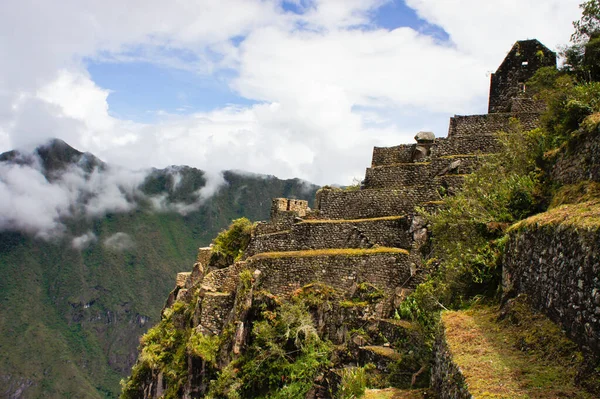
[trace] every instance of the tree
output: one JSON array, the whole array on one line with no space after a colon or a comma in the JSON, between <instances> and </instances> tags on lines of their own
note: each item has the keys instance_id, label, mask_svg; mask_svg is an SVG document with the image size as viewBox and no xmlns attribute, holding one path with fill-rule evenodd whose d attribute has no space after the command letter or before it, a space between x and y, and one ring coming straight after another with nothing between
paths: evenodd
<instances>
[{"instance_id":1,"label":"tree","mask_svg":"<svg viewBox=\"0 0 600 399\"><path fill-rule=\"evenodd\" d=\"M571 37L571 41L573 44L565 49L564 54L567 66L585 80L590 81L600 81L600 0L589 0L579 5L582 10L582 16L580 20L572 22L575 30Z\"/></svg>"}]
</instances>

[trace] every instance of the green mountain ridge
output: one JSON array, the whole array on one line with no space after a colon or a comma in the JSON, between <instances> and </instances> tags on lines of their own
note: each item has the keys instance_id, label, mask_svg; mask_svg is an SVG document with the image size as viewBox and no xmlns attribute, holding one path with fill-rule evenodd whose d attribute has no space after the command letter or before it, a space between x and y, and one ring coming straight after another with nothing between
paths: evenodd
<instances>
[{"instance_id":1,"label":"green mountain ridge","mask_svg":"<svg viewBox=\"0 0 600 399\"><path fill-rule=\"evenodd\" d=\"M317 187L297 179L283 180L270 176L249 175L228 171L223 173L224 184L209 198L199 199L198 194L208 181L204 171L184 166L151 170L133 196L134 209L127 212L109 212L99 217L78 213L59 218L64 231L45 240L4 225L0 237L0 330L0 397L82 397L97 398L118 396L120 379L128 373L136 359L139 336L159 320L160 312L177 272L188 268L195 258L198 246L205 245L234 218L245 216L253 220L267 219L271 198L284 196L312 200ZM62 171L77 168L87 177L93 172L102 173L111 167L91 154L79 152L60 140L54 140L29 155L13 151L0 155L0 166L31 165L38 156L41 171L49 182L59 179ZM74 237L86 237L79 248L74 247ZM156 198L162 199L163 209L156 212Z\"/></svg>"}]
</instances>

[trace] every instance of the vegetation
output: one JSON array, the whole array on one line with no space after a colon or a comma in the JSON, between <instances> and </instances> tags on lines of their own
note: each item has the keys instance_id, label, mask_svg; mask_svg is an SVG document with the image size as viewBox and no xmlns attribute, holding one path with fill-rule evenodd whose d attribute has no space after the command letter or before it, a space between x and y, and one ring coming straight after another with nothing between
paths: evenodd
<instances>
[{"instance_id":1,"label":"vegetation","mask_svg":"<svg viewBox=\"0 0 600 399\"><path fill-rule=\"evenodd\" d=\"M221 231L213 241L212 252L210 264L224 267L228 266L241 259L250 241L252 230L252 223L247 218L243 217L233 221L227 230Z\"/></svg>"},{"instance_id":2,"label":"vegetation","mask_svg":"<svg viewBox=\"0 0 600 399\"><path fill-rule=\"evenodd\" d=\"M573 343L567 339L559 327L540 314L532 311L523 296L511 301L502 314L497 307L477 306L466 311L444 312L442 317L446 330L446 340L453 355L453 360L460 368L469 386L469 392L476 397L493 398L554 398L558 397L581 398L593 397L575 385L576 377L582 366L583 358Z\"/></svg>"},{"instance_id":3,"label":"vegetation","mask_svg":"<svg viewBox=\"0 0 600 399\"><path fill-rule=\"evenodd\" d=\"M580 20L573 22L575 30L571 37L572 45L565 48L563 54L566 59L566 67L569 72L572 72L582 80L593 81L600 81L600 0L589 0L579 5L582 10L582 16Z\"/></svg>"},{"instance_id":4,"label":"vegetation","mask_svg":"<svg viewBox=\"0 0 600 399\"><path fill-rule=\"evenodd\" d=\"M279 252L267 252L258 254L253 256L252 259L265 259L289 257L309 257L332 256L367 256L377 254L403 254L408 255L407 251L403 249L386 247L376 247L367 249L357 248L325 249Z\"/></svg>"},{"instance_id":5,"label":"vegetation","mask_svg":"<svg viewBox=\"0 0 600 399\"><path fill-rule=\"evenodd\" d=\"M319 338L307 307L298 296L294 300L277 305L267 298L260 306L262 309L253 325L250 342L244 355L221 372L216 380L212 382L207 397L212 398L295 398L304 397L307 391L311 388L317 373L325 369L329 364L331 345Z\"/></svg>"},{"instance_id":6,"label":"vegetation","mask_svg":"<svg viewBox=\"0 0 600 399\"><path fill-rule=\"evenodd\" d=\"M367 386L369 366L363 367L352 367L343 369L341 373L341 382L338 394L338 399L357 399L363 397Z\"/></svg>"},{"instance_id":7,"label":"vegetation","mask_svg":"<svg viewBox=\"0 0 600 399\"><path fill-rule=\"evenodd\" d=\"M28 397L61 398L67 397L90 398L116 398L120 393L119 380L130 373L139 338L148 328L158 322L164 301L173 287L176 273L193 264L199 245L207 245L214 236L234 219L244 215L254 220L267 219L271 197L294 196L304 199L312 199L316 188L297 180L280 180L273 177L251 177L225 172L227 184L197 210L184 216L176 212L152 213L145 203L132 212L110 214L98 219L67 219L65 234L48 243L24 234L7 231L0 233L0 327L3 333L0 337L0 376L4 390L32 382L25 392ZM192 168L183 168L179 191L174 192L173 200L187 202L192 192L202 187L202 172ZM148 180L143 188L149 194L171 193L171 185L165 171L156 171ZM72 161L64 143L57 152L47 151L44 166L66 168ZM125 250L111 250L103 243L118 231L128 234L136 245ZM98 239L80 251L72 247L72 238L91 231ZM2 162L11 162L8 156Z\"/></svg>"}]
</instances>

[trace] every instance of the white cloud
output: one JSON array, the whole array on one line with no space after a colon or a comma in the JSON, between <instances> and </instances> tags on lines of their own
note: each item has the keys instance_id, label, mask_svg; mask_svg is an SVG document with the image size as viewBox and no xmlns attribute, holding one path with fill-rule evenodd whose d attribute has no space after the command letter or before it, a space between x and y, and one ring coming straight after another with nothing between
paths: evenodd
<instances>
[{"instance_id":1,"label":"white cloud","mask_svg":"<svg viewBox=\"0 0 600 399\"><path fill-rule=\"evenodd\" d=\"M93 243L97 241L97 237L96 236L93 232L89 231L78 237L74 237L72 240L72 247L75 249L80 251L87 248Z\"/></svg>"},{"instance_id":2,"label":"white cloud","mask_svg":"<svg viewBox=\"0 0 600 399\"><path fill-rule=\"evenodd\" d=\"M105 239L103 243L106 248L116 251L120 252L132 249L135 247L135 243L133 239L127 234L123 232L118 232Z\"/></svg>"},{"instance_id":3,"label":"white cloud","mask_svg":"<svg viewBox=\"0 0 600 399\"><path fill-rule=\"evenodd\" d=\"M567 41L572 30L571 20L579 18L578 0L519 0L497 1L453 0L407 0L421 17L449 32L451 42L444 43L405 27L390 31L376 28L371 15L385 0L316 0L308 2L303 15L285 13L277 0L238 0L165 3L157 0L88 2L62 0L62 7L25 1L10 3L0 17L0 46L8 55L0 66L0 148L29 145L49 137L59 137L110 162L135 168L184 164L199 167L217 178L223 169L237 169L285 177L299 177L319 184L350 183L353 177L362 178L373 145L392 145L410 141L418 130L432 130L439 136L445 135L449 115L485 112L489 78L486 73L495 69L515 40L536 37L551 47ZM108 106L109 91L93 83L81 60L85 57L123 62L141 59L173 68L184 68L208 76L224 68L233 68L238 75L228 83L241 95L260 103L243 107L226 105L209 112L192 112L185 116L162 113L157 123L137 123L113 117ZM108 191L105 198L122 199L116 202L95 204L97 208L126 209L128 201ZM192 55L187 63L173 54L179 51ZM231 39L244 37L239 46Z\"/></svg>"}]
</instances>

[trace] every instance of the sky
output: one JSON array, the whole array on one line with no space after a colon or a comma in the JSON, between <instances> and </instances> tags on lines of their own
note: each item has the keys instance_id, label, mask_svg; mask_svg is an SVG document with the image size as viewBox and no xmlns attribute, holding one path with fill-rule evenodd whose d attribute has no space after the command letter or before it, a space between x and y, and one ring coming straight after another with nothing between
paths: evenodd
<instances>
[{"instance_id":1,"label":"sky","mask_svg":"<svg viewBox=\"0 0 600 399\"><path fill-rule=\"evenodd\" d=\"M298 177L317 184L348 184L363 178L373 147L411 143L417 131L428 130L445 137L450 115L486 113L489 78L516 40L536 38L552 49L567 43L573 30L571 22L580 18L579 0L198 0L193 1L123 0L3 0L0 5L0 153L14 148L30 149L54 136L82 151L87 151L110 163L132 169L188 164L216 175L222 170L234 169L286 178Z\"/></svg>"}]
</instances>

